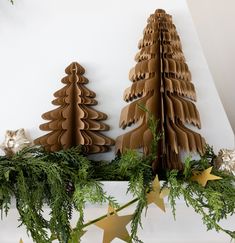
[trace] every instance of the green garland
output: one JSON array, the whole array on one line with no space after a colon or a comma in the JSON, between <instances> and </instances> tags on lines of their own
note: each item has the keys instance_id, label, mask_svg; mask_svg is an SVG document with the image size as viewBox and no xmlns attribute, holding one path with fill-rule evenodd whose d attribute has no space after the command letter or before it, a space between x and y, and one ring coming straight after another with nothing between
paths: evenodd
<instances>
[{"instance_id":1,"label":"green garland","mask_svg":"<svg viewBox=\"0 0 235 243\"><path fill-rule=\"evenodd\" d=\"M235 239L235 231L229 230L223 228L218 224L222 219L226 219L228 215L231 216L235 213L235 177L231 175L213 169L213 174L221 177L223 179L219 180L208 181L206 187L202 186L196 182L194 182L190 179L192 175L192 171L202 171L212 166L211 162L214 155L212 148L208 147L205 155L198 161L187 159L185 163L185 168L184 172L172 171L168 172L167 179L165 183L170 189L170 193L168 199L170 203L174 217L175 217L176 207L176 199L182 196L187 206L194 208L195 212L201 215L202 217L203 224L205 224L208 230L214 229L217 231L222 231L230 235L232 239Z\"/></svg>"},{"instance_id":2,"label":"green garland","mask_svg":"<svg viewBox=\"0 0 235 243\"><path fill-rule=\"evenodd\" d=\"M23 150L10 159L6 157L0 157L0 203L1 211L7 215L13 196L16 200L16 207L20 216L20 222L26 226L27 230L35 241L41 243L46 242L50 242L56 237L61 242L68 242L73 231L82 232L84 225L84 210L86 202L97 203L103 204L107 202L115 208L119 207L115 199L105 193L99 180L103 180L113 178L120 180L125 180L129 179L129 190L133 195L137 197L138 205L136 211L136 216L132 223L132 238L137 239L136 234L138 225L140 222L140 211L146 204L146 189L150 191L152 178L151 169L149 165L149 161L141 159L141 155L136 152L131 151L121 158L113 161L109 164L104 162L92 162L82 155L79 148L74 148L69 150L52 153L47 153L40 147L31 147ZM75 230L71 230L69 221L71 218L73 209L77 210L80 215ZM51 210L49 220L45 219L42 214L44 204L47 204ZM47 230L51 231L51 236L47 234ZM136 172L131 173L132 169ZM114 176L119 174L119 177Z\"/></svg>"},{"instance_id":3,"label":"green garland","mask_svg":"<svg viewBox=\"0 0 235 243\"><path fill-rule=\"evenodd\" d=\"M20 222L26 226L27 230L31 235L34 241L39 243L50 242L56 238L61 242L76 242L71 240L81 235L82 231L88 224L84 224L84 211L86 202L97 203L102 204L106 202L110 204L115 208L119 208L118 204L114 198L105 193L99 180L128 180L129 184L128 191L132 193L135 198L132 203L137 201L137 205L132 222L131 229L131 237L133 242L141 242L137 236L137 230L139 225L141 225L141 215L143 210L147 205L146 198L147 192L151 191L151 184L153 177L150 165L152 156L145 156L135 151L127 151L121 158L117 158L109 163L104 161L98 162L92 161L80 154L80 148L74 148L69 150L52 153L47 153L40 147L31 147L23 150L10 159L6 157L0 157L0 202L1 212L7 215L13 196L16 200L16 206L20 216ZM184 172L174 171L169 171L163 186L170 188L169 201L175 216L175 207L177 198L183 197L187 205L193 207L196 212L202 215L202 219L208 230L213 229L218 231L222 230L235 239L235 232L233 231L224 229L218 224L221 219L225 219L229 215L233 215L235 211L235 177L214 170L213 173L222 177L222 180L213 181L209 181L206 187L203 187L196 182L191 181L190 178L194 170L203 170L211 165L211 158L213 155L209 147L206 154L198 161L187 159ZM73 208L80 214L76 227L71 230L69 220L71 219ZM42 215L44 203L50 207L50 219L47 219ZM48 236L48 229L50 233Z\"/></svg>"},{"instance_id":4,"label":"green garland","mask_svg":"<svg viewBox=\"0 0 235 243\"><path fill-rule=\"evenodd\" d=\"M149 114L149 127L153 134L152 153L146 156L139 152L132 150L127 151L121 157L117 157L110 162L104 161L92 161L81 153L81 147L49 153L42 148L37 146L26 148L12 157L0 156L0 204L2 217L8 214L13 197L16 201L16 207L19 213L21 225L25 225L33 240L38 243L49 243L56 239L63 243L77 243L85 227L107 216L105 215L88 223L84 223L84 211L86 202L103 204L108 202L117 212L131 204L137 203L131 224L131 242L141 243L137 236L138 227L141 226L141 217L143 210L147 208L147 195L152 189L152 182L154 178L151 167L152 161L156 159L156 151L158 142L162 136L156 133L156 123L153 117ZM235 240L235 231L224 229L218 224L220 220L235 213L235 177L215 170L213 174L220 176L223 180L208 181L206 188L190 179L194 171L202 171L210 167L215 156L211 148L207 147L205 155L199 160L186 159L184 171L168 171L162 189L166 187L170 189L169 200L174 216L176 211L176 199L182 196L188 206L193 207L196 212L202 215L202 220L208 230L213 229L226 232ZM100 181L111 180L129 181L128 190L135 199L125 205L120 207L115 199L104 191ZM71 230L70 221L74 209L79 212L79 217L75 228ZM45 218L42 213L45 203L50 207L50 218Z\"/></svg>"}]
</instances>

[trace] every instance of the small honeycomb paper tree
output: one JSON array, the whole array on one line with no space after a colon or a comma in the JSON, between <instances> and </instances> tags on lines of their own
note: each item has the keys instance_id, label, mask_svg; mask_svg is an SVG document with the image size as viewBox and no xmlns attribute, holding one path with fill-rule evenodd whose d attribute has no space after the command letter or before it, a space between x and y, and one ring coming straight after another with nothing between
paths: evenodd
<instances>
[{"instance_id":1,"label":"small honeycomb paper tree","mask_svg":"<svg viewBox=\"0 0 235 243\"><path fill-rule=\"evenodd\" d=\"M201 128L199 113L195 105L192 101L196 101L196 96L194 86L191 82L191 75L187 65L183 54L179 36L172 21L172 17L163 10L159 9L149 17L147 26L144 31L144 35L138 46L140 50L135 57L137 64L130 71L129 77L133 84L124 93L124 100L131 103L122 109L120 120L120 126L124 129L129 126L138 122L137 127L130 131L118 137L116 141L116 153L122 153L127 149L131 149L144 148L145 155L150 152L152 137L148 124L149 115L142 109L140 109L139 104L145 106L149 113L153 115L158 123L158 132L163 134L157 150L157 158L152 164L153 170L157 173L163 172L169 169L183 169L183 164L180 158L180 151L190 152L191 151L201 154L204 152L205 140L197 133L189 129L185 124L190 124Z\"/></svg>"},{"instance_id":2,"label":"small honeycomb paper tree","mask_svg":"<svg viewBox=\"0 0 235 243\"><path fill-rule=\"evenodd\" d=\"M66 149L80 145L82 145L83 152L88 154L93 153L105 152L108 151L110 146L115 144L113 140L100 133L100 131L105 131L109 130L109 126L100 121L107 119L107 115L101 112L97 111L91 107L97 104L95 97L95 93L84 86L90 81L82 75L86 72L82 66L75 62L72 62L65 70L67 76L60 81L66 85L62 88L53 94L57 98L51 103L59 107L42 115L42 118L50 121L39 126L42 131L51 131L51 132L35 140L35 143L44 146L47 151L58 151L62 149Z\"/></svg>"}]
</instances>

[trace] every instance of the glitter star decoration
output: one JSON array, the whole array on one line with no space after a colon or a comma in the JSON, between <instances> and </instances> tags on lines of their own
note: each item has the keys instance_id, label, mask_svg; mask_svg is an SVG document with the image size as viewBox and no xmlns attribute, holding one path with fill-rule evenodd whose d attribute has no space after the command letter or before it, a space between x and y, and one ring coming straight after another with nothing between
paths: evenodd
<instances>
[{"instance_id":1,"label":"glitter star decoration","mask_svg":"<svg viewBox=\"0 0 235 243\"><path fill-rule=\"evenodd\" d=\"M165 188L161 191L161 188L160 183L158 177L159 176L156 176L153 182L152 186L152 190L151 192L147 194L147 201L148 205L152 203L157 204L155 205L161 209L161 210L165 212L165 205L164 200L163 198L169 194L169 189Z\"/></svg>"},{"instance_id":2,"label":"glitter star decoration","mask_svg":"<svg viewBox=\"0 0 235 243\"><path fill-rule=\"evenodd\" d=\"M118 238L126 242L128 242L130 240L130 236L126 228L126 227L133 217L133 215L131 215L119 216L111 206L109 206L108 213L107 217L95 223L95 225L104 230L103 239L103 243L110 243L113 239Z\"/></svg>"},{"instance_id":3,"label":"glitter star decoration","mask_svg":"<svg viewBox=\"0 0 235 243\"><path fill-rule=\"evenodd\" d=\"M222 179L221 177L217 176L216 176L212 174L211 173L213 167L209 167L209 168L200 173L196 172L194 172L192 178L191 176L191 180L196 181L201 185L204 187L205 187L208 181L213 180L217 180Z\"/></svg>"}]
</instances>

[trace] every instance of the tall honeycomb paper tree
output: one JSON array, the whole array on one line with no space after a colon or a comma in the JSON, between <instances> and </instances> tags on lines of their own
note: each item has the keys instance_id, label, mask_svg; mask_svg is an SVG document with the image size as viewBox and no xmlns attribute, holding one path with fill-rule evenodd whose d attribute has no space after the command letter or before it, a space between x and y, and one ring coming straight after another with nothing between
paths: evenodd
<instances>
[{"instance_id":1,"label":"tall honeycomb paper tree","mask_svg":"<svg viewBox=\"0 0 235 243\"><path fill-rule=\"evenodd\" d=\"M124 100L131 103L122 109L120 120L120 126L124 129L129 126L138 122L137 127L130 131L118 137L116 141L116 153L122 153L126 148L131 149L144 148L145 155L150 152L152 137L148 124L149 115L142 109L140 109L139 104L143 105L154 117L158 123L158 132L162 132L163 135L158 146L157 159L151 164L155 173L163 172L169 169L183 169L183 164L180 158L180 150L187 152L193 151L201 154L204 152L205 140L197 133L189 129L185 124L191 124L199 128L201 127L199 114L195 104L191 101L196 101L196 96L194 86L191 82L191 75L185 60L182 50L181 43L171 16L167 14L164 10L158 9L148 19L147 26L144 31L144 35L138 46L140 50L135 57L137 64L130 70L129 79L134 83L124 91Z\"/></svg>"},{"instance_id":2,"label":"tall honeycomb paper tree","mask_svg":"<svg viewBox=\"0 0 235 243\"><path fill-rule=\"evenodd\" d=\"M97 104L97 101L93 98L97 95L84 86L90 81L82 75L86 72L82 66L75 62L72 62L65 70L67 76L60 81L66 85L62 88L53 94L57 98L51 103L59 107L42 115L42 118L50 121L39 126L42 131L51 131L51 132L35 140L35 143L44 146L47 151L58 151L62 149L67 149L75 146L82 145L83 151L88 154L93 153L105 152L109 150L109 146L113 145L115 142L98 131L105 131L109 130L109 126L100 121L107 119L107 115L101 112L97 111L91 107Z\"/></svg>"}]
</instances>

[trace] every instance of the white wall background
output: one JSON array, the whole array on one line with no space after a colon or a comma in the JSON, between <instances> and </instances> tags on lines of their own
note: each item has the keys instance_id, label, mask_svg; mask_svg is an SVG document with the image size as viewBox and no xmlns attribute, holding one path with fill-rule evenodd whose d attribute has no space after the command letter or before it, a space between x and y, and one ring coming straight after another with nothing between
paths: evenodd
<instances>
[{"instance_id":1,"label":"white wall background","mask_svg":"<svg viewBox=\"0 0 235 243\"><path fill-rule=\"evenodd\" d=\"M198 34L201 43L210 69L223 104L234 131L235 131L235 108L234 110L235 98L234 92L235 88L235 81L234 77L235 63L234 59L235 53L235 16L234 12L235 8L235 0L187 0Z\"/></svg>"},{"instance_id":2,"label":"white wall background","mask_svg":"<svg viewBox=\"0 0 235 243\"><path fill-rule=\"evenodd\" d=\"M107 123L112 126L108 134L115 139L122 131L118 128L119 114L125 103L122 99L123 91L131 84L128 79L129 70L135 64L134 57L137 51L137 44L142 35L148 16L158 7L165 7L174 17L174 21L181 37L185 55L192 73L194 83L197 90L198 99L197 106L201 115L202 125L201 133L205 136L208 143L214 146L216 150L222 147L234 147L234 138L225 113L220 101L195 31L188 9L184 0L170 1L150 0L147 5L143 0L118 1L114 0L86 1L66 0L17 0L15 5L11 6L8 2L0 1L0 51L1 55L0 62L1 92L0 99L1 109L0 141L2 141L5 129L27 128L33 139L43 134L38 127L42 122L41 114L56 107L51 104L53 93L62 87L61 79L64 75L64 69L73 61L78 61L85 67L87 77L90 81L88 87L97 93L98 104L97 109L107 113L109 117ZM110 158L114 154L109 154Z\"/></svg>"},{"instance_id":3,"label":"white wall background","mask_svg":"<svg viewBox=\"0 0 235 243\"><path fill-rule=\"evenodd\" d=\"M40 117L42 113L55 108L51 103L55 91L62 87L60 80L64 75L64 69L73 61L77 61L86 68L86 76L90 81L88 87L97 93L97 99L99 103L98 110L105 112L110 116L107 122L112 127L108 135L114 138L122 132L118 127L120 110L125 104L122 100L123 91L131 84L128 80L128 73L131 67L135 64L133 59L137 51L137 44L142 35L148 17L157 8L164 8L174 16L174 21L181 37L185 55L192 73L198 96L197 106L201 115L202 127L201 133L212 146L217 150L222 147L234 148L234 136L216 90L204 56L185 0L164 0L151 0L147 2L143 0L92 0L16 0L16 4L12 6L6 1L1 0L0 5L0 78L1 88L0 101L1 105L0 122L0 141L2 141L6 129L26 128L34 139L43 133L37 128L43 121ZM157 224L158 215L151 217L146 224L149 228L143 232L143 238L147 243L156 242L156 237L160 237L161 242L198 242L194 240L200 234L204 235L199 242L228 242L226 236L205 233L199 223L192 227L192 236L189 227L186 234L185 231L187 224L186 217L191 224L192 211L182 210L182 217L178 224L173 224L171 214L166 214L167 229L175 228L166 232ZM23 230L14 231L13 225L17 224L15 211L13 210L10 218L0 224L0 243L3 236L4 242L17 242L19 234L25 236ZM114 157L111 152L108 157ZM91 243L91 238L87 242Z\"/></svg>"}]
</instances>

